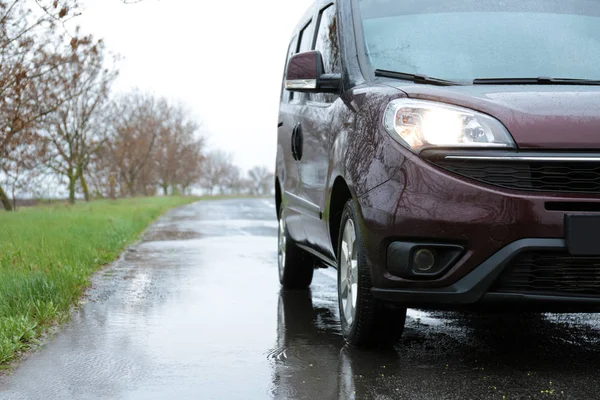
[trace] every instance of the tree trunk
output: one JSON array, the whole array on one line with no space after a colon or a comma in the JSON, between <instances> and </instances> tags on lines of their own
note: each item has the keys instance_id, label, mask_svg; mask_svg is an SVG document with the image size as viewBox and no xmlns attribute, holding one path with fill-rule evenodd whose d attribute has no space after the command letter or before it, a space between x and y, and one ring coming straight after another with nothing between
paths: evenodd
<instances>
[{"instance_id":1,"label":"tree trunk","mask_svg":"<svg viewBox=\"0 0 600 400\"><path fill-rule=\"evenodd\" d=\"M77 179L76 175L73 174L68 177L69 179L69 203L71 204L75 204L75 188Z\"/></svg>"},{"instance_id":2,"label":"tree trunk","mask_svg":"<svg viewBox=\"0 0 600 400\"><path fill-rule=\"evenodd\" d=\"M135 182L133 181L131 181L127 183L128 189L129 189L129 193L131 197L135 197L136 192L135 189Z\"/></svg>"},{"instance_id":3,"label":"tree trunk","mask_svg":"<svg viewBox=\"0 0 600 400\"><path fill-rule=\"evenodd\" d=\"M111 173L109 177L109 197L112 199L116 199L117 195L117 179L113 173Z\"/></svg>"},{"instance_id":4,"label":"tree trunk","mask_svg":"<svg viewBox=\"0 0 600 400\"><path fill-rule=\"evenodd\" d=\"M1 186L0 187L0 201L6 211L12 211L13 209L11 202L7 195Z\"/></svg>"},{"instance_id":5,"label":"tree trunk","mask_svg":"<svg viewBox=\"0 0 600 400\"><path fill-rule=\"evenodd\" d=\"M164 196L167 196L168 194L168 184L164 183L163 182L162 187Z\"/></svg>"},{"instance_id":6,"label":"tree trunk","mask_svg":"<svg viewBox=\"0 0 600 400\"><path fill-rule=\"evenodd\" d=\"M17 211L16 195L15 191L16 183L16 181L14 185L13 183L11 196L12 198L12 204L13 210Z\"/></svg>"},{"instance_id":7,"label":"tree trunk","mask_svg":"<svg viewBox=\"0 0 600 400\"><path fill-rule=\"evenodd\" d=\"M88 202L90 201L89 189L85 178L83 173L81 171L80 173L80 182L84 195L85 201Z\"/></svg>"}]
</instances>

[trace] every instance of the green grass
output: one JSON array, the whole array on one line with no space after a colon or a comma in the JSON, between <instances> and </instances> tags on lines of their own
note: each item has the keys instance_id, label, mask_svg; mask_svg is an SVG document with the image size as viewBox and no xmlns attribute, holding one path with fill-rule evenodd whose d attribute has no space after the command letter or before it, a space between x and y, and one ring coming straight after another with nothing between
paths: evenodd
<instances>
[{"instance_id":1,"label":"green grass","mask_svg":"<svg viewBox=\"0 0 600 400\"><path fill-rule=\"evenodd\" d=\"M14 213L0 212L0 365L4 365L11 360L20 352L30 347L45 330L57 322L63 322L68 319L70 309L79 299L88 285L90 277L98 268L115 260L125 247L135 241L146 227L169 208L189 203L198 199L179 197L120 199L115 201L105 200L72 206L60 205L26 208Z\"/></svg>"}]
</instances>

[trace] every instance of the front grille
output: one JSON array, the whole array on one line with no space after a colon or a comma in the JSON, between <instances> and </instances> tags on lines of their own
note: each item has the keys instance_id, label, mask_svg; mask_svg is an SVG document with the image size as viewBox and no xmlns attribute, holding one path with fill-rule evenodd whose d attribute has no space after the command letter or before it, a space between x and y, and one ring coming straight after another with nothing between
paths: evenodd
<instances>
[{"instance_id":1,"label":"front grille","mask_svg":"<svg viewBox=\"0 0 600 400\"><path fill-rule=\"evenodd\" d=\"M573 256L565 252L558 252L546 251L544 252L527 252L517 256L508 266L493 287L491 292L512 293L522 293L576 296L591 296L600 295L600 256Z\"/></svg>"},{"instance_id":2,"label":"front grille","mask_svg":"<svg viewBox=\"0 0 600 400\"><path fill-rule=\"evenodd\" d=\"M435 164L460 175L496 186L517 190L540 191L575 193L600 193L600 162L564 162L524 161L514 162L497 160L445 160L435 161Z\"/></svg>"}]
</instances>

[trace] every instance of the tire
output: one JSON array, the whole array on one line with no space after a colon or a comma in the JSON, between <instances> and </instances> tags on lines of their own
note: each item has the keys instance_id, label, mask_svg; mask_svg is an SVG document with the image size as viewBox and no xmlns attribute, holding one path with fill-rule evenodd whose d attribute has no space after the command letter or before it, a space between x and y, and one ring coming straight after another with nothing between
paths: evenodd
<instances>
[{"instance_id":1,"label":"tire","mask_svg":"<svg viewBox=\"0 0 600 400\"><path fill-rule=\"evenodd\" d=\"M345 341L351 345L361 347L388 346L397 342L402 334L406 318L406 309L393 307L376 300L372 295L371 271L366 256L358 223L357 213L353 201L351 200L346 203L342 216L338 244L338 300L342 332Z\"/></svg>"},{"instance_id":2,"label":"tire","mask_svg":"<svg viewBox=\"0 0 600 400\"><path fill-rule=\"evenodd\" d=\"M278 233L278 259L279 279L282 286L287 289L305 289L309 287L312 281L314 270L314 259L304 251L297 246L290 236L285 223L285 219L283 213L283 209L280 209L280 215Z\"/></svg>"}]
</instances>

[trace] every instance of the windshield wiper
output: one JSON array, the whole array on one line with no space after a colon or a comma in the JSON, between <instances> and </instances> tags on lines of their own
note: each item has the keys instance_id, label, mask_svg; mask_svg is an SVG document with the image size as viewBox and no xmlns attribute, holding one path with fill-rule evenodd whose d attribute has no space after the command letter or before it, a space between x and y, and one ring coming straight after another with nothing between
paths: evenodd
<instances>
[{"instance_id":1,"label":"windshield wiper","mask_svg":"<svg viewBox=\"0 0 600 400\"><path fill-rule=\"evenodd\" d=\"M473 80L473 84L478 85L529 85L533 84L540 85L600 85L600 80L579 79L565 78L536 77L538 78L479 78Z\"/></svg>"},{"instance_id":2,"label":"windshield wiper","mask_svg":"<svg viewBox=\"0 0 600 400\"><path fill-rule=\"evenodd\" d=\"M460 83L448 80L441 79L437 78L433 78L425 75L399 72L378 69L374 70L375 76L391 78L411 81L415 83L422 84L429 84L441 86L449 86L460 85Z\"/></svg>"}]
</instances>

